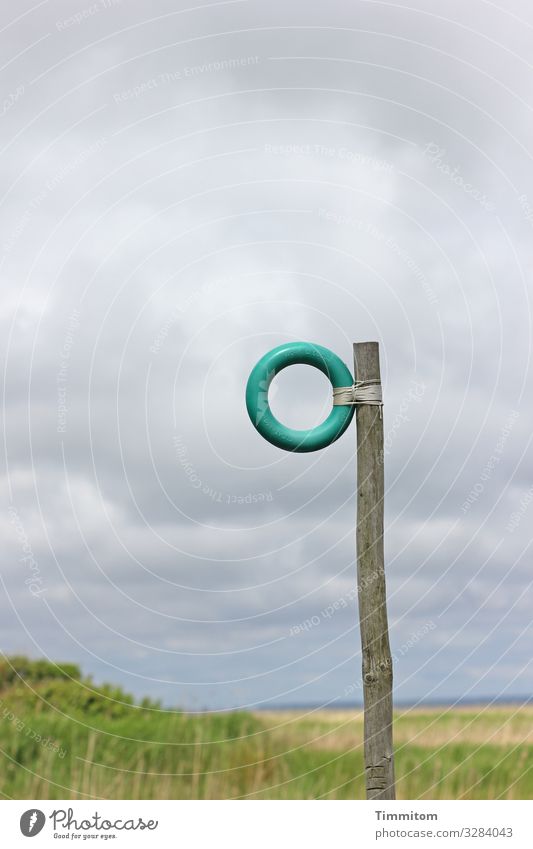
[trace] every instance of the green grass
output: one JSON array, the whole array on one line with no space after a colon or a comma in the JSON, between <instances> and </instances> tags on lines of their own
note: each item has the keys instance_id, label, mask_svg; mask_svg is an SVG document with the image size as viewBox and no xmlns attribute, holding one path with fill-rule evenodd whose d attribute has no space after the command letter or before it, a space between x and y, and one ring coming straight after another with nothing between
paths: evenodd
<instances>
[{"instance_id":1,"label":"green grass","mask_svg":"<svg viewBox=\"0 0 533 849\"><path fill-rule=\"evenodd\" d=\"M194 714L164 710L150 699L136 705L132 697L112 685L97 687L73 665L55 666L44 661L10 658L0 664L0 791L4 798L27 799L140 798L208 799L213 798L294 799L341 799L364 798L361 713L343 711ZM395 716L395 737L398 798L533 799L533 708L481 708L402 711Z\"/></svg>"}]
</instances>

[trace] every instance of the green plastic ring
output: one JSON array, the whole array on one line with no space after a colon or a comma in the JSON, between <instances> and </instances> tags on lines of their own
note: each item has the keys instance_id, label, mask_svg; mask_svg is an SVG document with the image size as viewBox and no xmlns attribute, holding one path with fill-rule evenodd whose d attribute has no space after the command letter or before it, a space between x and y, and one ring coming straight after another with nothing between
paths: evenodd
<instances>
[{"instance_id":1,"label":"green plastic ring","mask_svg":"<svg viewBox=\"0 0 533 849\"><path fill-rule=\"evenodd\" d=\"M330 414L321 424L311 429L299 430L289 428L280 423L271 412L268 400L268 392L272 380L282 369L294 364L306 364L317 368L325 374L334 388L352 386L353 377L346 365L338 356L328 349L317 344L302 342L293 342L281 345L273 349L261 358L250 374L246 389L246 404L248 413L253 425L266 440L284 450L295 452L309 452L321 449L331 444L341 436L351 422L354 412L354 406L350 405L333 406Z\"/></svg>"}]
</instances>

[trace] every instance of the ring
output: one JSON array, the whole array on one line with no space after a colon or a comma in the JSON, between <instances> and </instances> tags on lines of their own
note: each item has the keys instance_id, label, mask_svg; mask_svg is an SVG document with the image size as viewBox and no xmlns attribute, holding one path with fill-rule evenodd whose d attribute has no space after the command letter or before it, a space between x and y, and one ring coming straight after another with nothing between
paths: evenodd
<instances>
[{"instance_id":1,"label":"ring","mask_svg":"<svg viewBox=\"0 0 533 849\"><path fill-rule=\"evenodd\" d=\"M261 358L250 374L246 389L246 404L248 413L253 425L264 438L274 445L285 450L295 452L309 452L321 449L331 444L341 436L351 422L354 412L354 406L333 406L329 416L319 425L310 429L299 430L288 428L276 419L270 408L268 398L269 387L275 375L288 366L296 364L305 364L313 366L323 372L330 381L334 389L353 385L353 377L346 365L338 356L325 347L315 344L303 342L285 343L273 349Z\"/></svg>"}]
</instances>

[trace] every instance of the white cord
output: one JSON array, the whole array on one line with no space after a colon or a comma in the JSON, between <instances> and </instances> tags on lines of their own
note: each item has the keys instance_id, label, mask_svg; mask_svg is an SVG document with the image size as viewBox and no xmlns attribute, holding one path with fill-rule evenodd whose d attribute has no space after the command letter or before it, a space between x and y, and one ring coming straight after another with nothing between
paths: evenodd
<instances>
[{"instance_id":1,"label":"white cord","mask_svg":"<svg viewBox=\"0 0 533 849\"><path fill-rule=\"evenodd\" d=\"M382 415L382 409L383 403L381 382L378 380L365 380L361 381L356 381L351 387L342 387L334 388L333 393L333 405L355 405L359 404L368 405L375 405L380 407L380 418Z\"/></svg>"}]
</instances>

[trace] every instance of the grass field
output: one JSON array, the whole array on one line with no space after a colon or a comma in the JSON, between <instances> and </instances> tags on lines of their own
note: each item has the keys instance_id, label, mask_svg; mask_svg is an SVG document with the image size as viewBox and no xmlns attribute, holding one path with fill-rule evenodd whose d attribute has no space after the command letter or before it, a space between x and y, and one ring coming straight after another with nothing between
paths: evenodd
<instances>
[{"instance_id":1,"label":"grass field","mask_svg":"<svg viewBox=\"0 0 533 849\"><path fill-rule=\"evenodd\" d=\"M12 658L0 664L0 792L4 798L26 799L131 798L217 799L224 798L281 799L339 799L364 798L362 747L363 715L357 711L303 711L209 714L197 715L163 710L149 699L138 705L118 687L97 687L74 666L57 667L41 661ZM533 706L480 707L401 710L395 716L395 742L398 798L409 799L533 799Z\"/></svg>"}]
</instances>

